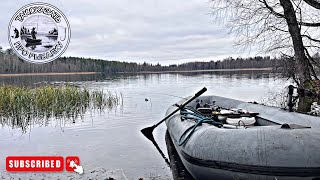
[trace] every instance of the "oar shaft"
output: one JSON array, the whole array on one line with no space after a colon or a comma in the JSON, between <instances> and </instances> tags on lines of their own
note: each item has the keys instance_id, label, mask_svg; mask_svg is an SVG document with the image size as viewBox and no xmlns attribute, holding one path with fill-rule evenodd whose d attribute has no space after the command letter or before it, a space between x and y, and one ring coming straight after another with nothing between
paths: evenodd
<instances>
[{"instance_id":1,"label":"oar shaft","mask_svg":"<svg viewBox=\"0 0 320 180\"><path fill-rule=\"evenodd\" d=\"M159 125L170 117L178 111L179 111L180 108L175 109L173 112L172 112L159 122L153 126L155 127L159 126Z\"/></svg>"},{"instance_id":2,"label":"oar shaft","mask_svg":"<svg viewBox=\"0 0 320 180\"><path fill-rule=\"evenodd\" d=\"M207 88L205 87L198 92L192 97L187 100L187 101L180 105L180 107L176 109L172 112L159 122L153 126L154 128L158 126L163 122L166 120L182 108L198 97L202 94L207 91Z\"/></svg>"}]
</instances>

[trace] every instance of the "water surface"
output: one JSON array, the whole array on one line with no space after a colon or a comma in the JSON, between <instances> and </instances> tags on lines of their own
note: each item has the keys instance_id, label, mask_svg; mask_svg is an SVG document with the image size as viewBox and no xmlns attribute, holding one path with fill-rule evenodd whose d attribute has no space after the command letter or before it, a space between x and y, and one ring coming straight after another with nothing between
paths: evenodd
<instances>
[{"instance_id":1,"label":"water surface","mask_svg":"<svg viewBox=\"0 0 320 180\"><path fill-rule=\"evenodd\" d=\"M166 109L180 99L176 96L184 97L192 95L203 87L207 87L208 91L204 95L212 94L247 101L259 101L270 92L276 92L289 85L287 81L267 72L249 72L224 72L168 74L123 75L108 77L93 75L60 76L26 77L0 77L0 82L26 85L45 81L49 82L64 81L75 82L83 87L114 92L123 94L123 107L102 113L94 112L88 112L83 119L76 122L57 120L40 126L36 123L30 125L27 133L23 134L20 129L15 129L5 126L0 129L0 175L5 168L5 157L11 155L58 155L63 156L74 155L79 156L86 175L102 169L109 172L117 172L122 179L132 179L156 177L160 179L173 179L170 170L151 143L140 133L140 129L155 124L164 117ZM154 132L155 137L163 151L166 152L164 137L166 127L163 123ZM30 177L33 173L20 174L5 174L4 177ZM65 173L61 175L62 179L75 177L79 179L79 175ZM57 178L58 174L48 175Z\"/></svg>"}]
</instances>

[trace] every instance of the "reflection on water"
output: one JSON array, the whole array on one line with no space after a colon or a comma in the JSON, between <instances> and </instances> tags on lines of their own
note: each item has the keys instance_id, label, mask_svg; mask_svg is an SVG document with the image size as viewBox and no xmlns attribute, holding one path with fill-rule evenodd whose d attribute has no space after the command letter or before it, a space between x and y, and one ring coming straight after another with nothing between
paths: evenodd
<instances>
[{"instance_id":1,"label":"reflection on water","mask_svg":"<svg viewBox=\"0 0 320 180\"><path fill-rule=\"evenodd\" d=\"M170 135L168 131L166 131L165 136L165 140L169 158L170 160L170 165L172 173L174 179L181 180L179 179L188 180L194 180L194 179L184 166L177 152L171 139Z\"/></svg>"},{"instance_id":2,"label":"reflection on water","mask_svg":"<svg viewBox=\"0 0 320 180\"><path fill-rule=\"evenodd\" d=\"M263 79L276 78L280 75L273 73L268 72L270 71L240 71L242 72L236 71L217 71L215 72L202 72L180 73L158 74L105 74L101 73L81 75L82 74L66 75L56 75L44 76L40 75L34 76L0 76L0 84L22 85L26 86L31 85L48 82L76 82L99 81L112 81L122 79L137 79L142 78L148 80L153 78L157 78L160 80L164 77L169 75L172 77L178 76L185 77L191 77L195 78L205 76L205 77L214 78L246 79Z\"/></svg>"},{"instance_id":3,"label":"reflection on water","mask_svg":"<svg viewBox=\"0 0 320 180\"><path fill-rule=\"evenodd\" d=\"M273 73L270 73L270 70L248 70L234 71L230 70L232 71L203 71L185 72L181 72L177 73L186 76L190 76L203 75L207 74L223 76L233 76L244 77L242 76L253 77L258 76L258 77L262 76L277 75ZM175 72L171 72L173 73L168 73L171 74L178 74Z\"/></svg>"},{"instance_id":4,"label":"reflection on water","mask_svg":"<svg viewBox=\"0 0 320 180\"><path fill-rule=\"evenodd\" d=\"M104 77L100 75L41 76L23 77L0 77L0 83L11 83L28 85L44 81L52 82L57 81L63 81L74 82L89 89L101 89L123 94L123 108L100 114L95 112L85 114L83 120L77 123L61 122L65 125L40 127L34 126L31 131L23 135L19 130L3 127L0 131L0 147L7 147L1 149L0 159L4 159L10 155L59 155L63 156L72 155L80 156L82 165L87 172L100 168L111 170L121 169L128 179L138 179L142 177L149 179L160 176L158 179L172 179L172 173L153 145L139 132L143 128L153 125L163 118L168 107L181 99L176 96L184 97L192 95L203 87L207 87L208 91L204 95L212 94L247 101L260 101L268 91L279 91L290 83L284 79L278 78L275 74L256 72L213 72L190 74L185 73L181 74L174 73L168 74L145 74L110 76ZM166 126L163 124L154 130L154 136L162 151L166 153L165 136ZM3 161L0 165L0 172L6 168ZM146 97L150 101L145 101Z\"/></svg>"},{"instance_id":5,"label":"reflection on water","mask_svg":"<svg viewBox=\"0 0 320 180\"><path fill-rule=\"evenodd\" d=\"M50 82L75 82L94 81L98 81L104 79L105 79L105 75L97 73L99 74L78 75L59 75L53 76L55 75L45 76L38 75L34 76L0 76L0 84L6 84L17 85L21 86L21 85L25 86L38 84Z\"/></svg>"}]
</instances>

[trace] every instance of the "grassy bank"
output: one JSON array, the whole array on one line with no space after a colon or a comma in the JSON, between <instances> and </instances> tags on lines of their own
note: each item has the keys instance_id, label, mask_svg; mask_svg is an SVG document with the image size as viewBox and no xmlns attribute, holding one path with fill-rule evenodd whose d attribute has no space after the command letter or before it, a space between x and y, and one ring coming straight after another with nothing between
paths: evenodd
<instances>
[{"instance_id":1,"label":"grassy bank","mask_svg":"<svg viewBox=\"0 0 320 180\"><path fill-rule=\"evenodd\" d=\"M0 85L0 110L1 124L6 124L14 127L18 126L23 128L30 124L30 120L37 120L55 118L62 118L75 119L84 115L89 110L97 110L101 111L105 109L110 109L122 103L121 96L119 96L110 92L96 91L90 91L86 89L69 86L42 86L34 88L28 87L22 87L7 85Z\"/></svg>"}]
</instances>

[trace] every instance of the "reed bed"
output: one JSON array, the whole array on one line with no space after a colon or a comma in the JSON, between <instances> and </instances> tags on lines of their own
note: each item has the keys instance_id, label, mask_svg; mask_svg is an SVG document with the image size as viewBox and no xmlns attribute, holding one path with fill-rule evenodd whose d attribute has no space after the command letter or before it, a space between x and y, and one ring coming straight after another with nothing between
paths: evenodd
<instances>
[{"instance_id":1,"label":"reed bed","mask_svg":"<svg viewBox=\"0 0 320 180\"><path fill-rule=\"evenodd\" d=\"M61 118L73 119L73 121L80 116L81 117L89 110L97 110L101 112L106 109L111 109L121 104L122 102L122 95L114 94L108 91L106 92L102 91L90 91L86 89L70 86L57 86L47 85L33 88L31 87L22 87L7 85L0 85L0 120L2 125L6 124L15 127L22 127L23 130L29 125L31 120L35 121L38 124L48 123L42 119Z\"/></svg>"}]
</instances>

